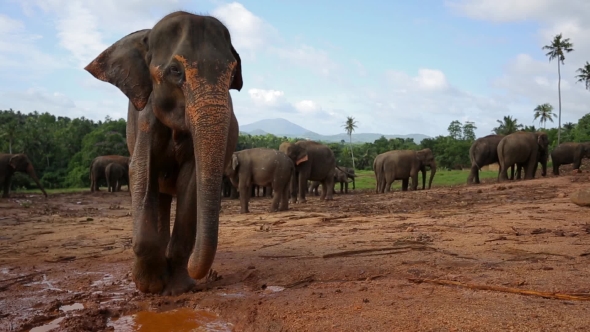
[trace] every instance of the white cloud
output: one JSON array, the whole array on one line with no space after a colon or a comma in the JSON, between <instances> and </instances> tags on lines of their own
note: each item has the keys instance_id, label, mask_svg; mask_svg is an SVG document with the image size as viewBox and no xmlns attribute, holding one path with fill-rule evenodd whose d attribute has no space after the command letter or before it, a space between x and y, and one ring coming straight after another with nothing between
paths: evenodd
<instances>
[{"instance_id":1,"label":"white cloud","mask_svg":"<svg viewBox=\"0 0 590 332\"><path fill-rule=\"evenodd\" d=\"M247 52L252 58L255 51L259 51L265 47L277 37L277 32L272 26L248 10L242 4L234 2L217 7L211 14L218 19L229 29L232 39L232 44L240 53Z\"/></svg>"},{"instance_id":2,"label":"white cloud","mask_svg":"<svg viewBox=\"0 0 590 332\"><path fill-rule=\"evenodd\" d=\"M325 77L329 76L335 72L338 67L338 65L331 59L326 51L318 49L308 45L303 44L298 47L274 48L272 52L282 59L297 65L309 68L313 71Z\"/></svg>"},{"instance_id":3,"label":"white cloud","mask_svg":"<svg viewBox=\"0 0 590 332\"><path fill-rule=\"evenodd\" d=\"M22 21L14 19L6 15L0 14L0 71L4 79L32 80L45 75L62 66L60 62L55 57L40 50L36 44L43 36L29 32Z\"/></svg>"},{"instance_id":4,"label":"white cloud","mask_svg":"<svg viewBox=\"0 0 590 332\"><path fill-rule=\"evenodd\" d=\"M284 92L275 90L267 90L261 89L254 88L247 90L250 97L256 106L271 107L275 107L282 106L287 101L284 97Z\"/></svg>"},{"instance_id":5,"label":"white cloud","mask_svg":"<svg viewBox=\"0 0 590 332\"><path fill-rule=\"evenodd\" d=\"M306 114L315 113L322 109L321 108L318 104L311 100L302 100L294 104L295 108L301 113Z\"/></svg>"}]
</instances>

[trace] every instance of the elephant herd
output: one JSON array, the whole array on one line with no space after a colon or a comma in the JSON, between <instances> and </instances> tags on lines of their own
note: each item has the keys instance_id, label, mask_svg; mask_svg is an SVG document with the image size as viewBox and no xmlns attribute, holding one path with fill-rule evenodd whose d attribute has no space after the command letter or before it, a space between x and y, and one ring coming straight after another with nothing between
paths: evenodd
<instances>
[{"instance_id":1,"label":"elephant herd","mask_svg":"<svg viewBox=\"0 0 590 332\"><path fill-rule=\"evenodd\" d=\"M91 190L98 190L98 180L107 179L110 190L118 190L122 182L127 181L130 189L133 224L133 257L132 279L140 292L168 295L179 294L193 289L197 280L209 275L218 245L219 218L222 193L232 192L231 188L224 189L223 179L235 186L240 197L240 212L248 212L248 201L255 186L273 189L272 210L286 210L289 203L305 203L307 192L321 186L321 200L333 200L335 182L346 183L356 175L336 165L334 154L328 146L312 141L284 142L278 150L257 148L235 152L238 140L239 128L234 112L230 90L241 91L243 84L241 60L226 26L214 17L179 11L166 15L151 28L133 32L121 38L98 55L84 69L97 79L115 85L128 99L126 138L130 157L102 156L95 159L91 166ZM437 167L431 150L425 149L418 151L390 151L378 156L374 164L378 192L388 191L392 181L402 180L402 190L407 190L410 178L414 190L418 185L418 172L422 172L424 190L426 166L431 168L429 189ZM525 178L533 176L533 161L546 159L546 137L522 137L496 145L502 155L498 159L504 168L514 164L525 168ZM26 172L41 186L28 159L11 155L0 155L0 175L6 196L12 173L17 170ZM172 198L176 197L175 225L170 230ZM477 167L482 167L487 160L475 162ZM483 150L492 148L493 143L487 143Z\"/></svg>"},{"instance_id":2,"label":"elephant herd","mask_svg":"<svg viewBox=\"0 0 590 332\"><path fill-rule=\"evenodd\" d=\"M524 170L524 180L534 179L540 162L542 169L541 176L546 176L547 163L550 154L553 165L553 175L559 175L559 166L574 163L573 168L579 170L582 158L590 158L590 142L580 143L562 143L549 154L549 142L547 134L543 132L528 132L521 131L506 135L490 135L476 139L470 148L469 154L471 162L471 169L467 180L467 184L480 183L479 171L482 167L495 163L499 164L498 182L515 179L515 167L516 169L516 179L520 179L522 170ZM508 169L512 170L509 178Z\"/></svg>"}]
</instances>

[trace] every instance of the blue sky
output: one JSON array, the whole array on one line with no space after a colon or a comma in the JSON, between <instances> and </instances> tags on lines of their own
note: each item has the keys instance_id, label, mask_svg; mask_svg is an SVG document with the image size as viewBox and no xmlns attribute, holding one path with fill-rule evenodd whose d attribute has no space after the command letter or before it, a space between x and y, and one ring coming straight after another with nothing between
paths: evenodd
<instances>
[{"instance_id":1,"label":"blue sky","mask_svg":"<svg viewBox=\"0 0 590 332\"><path fill-rule=\"evenodd\" d=\"M280 1L158 0L2 0L0 7L0 77L0 109L49 112L57 115L97 119L126 117L127 100L121 92L109 84L95 79L82 68L108 46L132 31L152 27L157 20L168 13L179 9L216 16L228 26L235 47L243 59L244 88L240 92L232 91L236 115L241 125L263 119L281 117L321 134L335 134L343 131L341 127L347 116L353 116L358 122L357 132L377 132L385 134L421 133L432 136L444 134L451 120L475 121L478 136L487 135L503 115L512 115L525 125L533 124L533 107L548 102L557 107L557 70L555 62L549 63L541 49L556 33L563 32L574 44L575 52L569 54L562 72L563 122L574 122L588 112L590 93L574 80L575 70L590 59L589 22L590 6L586 0L572 0L567 2L511 0L332 1L284 0Z\"/></svg>"}]
</instances>

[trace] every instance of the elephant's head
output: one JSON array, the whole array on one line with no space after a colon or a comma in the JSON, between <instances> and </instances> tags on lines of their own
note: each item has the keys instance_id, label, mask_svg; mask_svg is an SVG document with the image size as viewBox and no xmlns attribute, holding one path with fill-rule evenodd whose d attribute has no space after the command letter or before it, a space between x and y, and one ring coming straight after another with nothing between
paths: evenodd
<instances>
[{"instance_id":1,"label":"elephant's head","mask_svg":"<svg viewBox=\"0 0 590 332\"><path fill-rule=\"evenodd\" d=\"M196 15L181 11L168 14L152 28L135 32L116 42L84 68L94 76L116 86L123 92L139 112L149 105L157 118L166 126L175 131L189 133L192 138L196 165L197 209L197 238L188 266L189 275L196 279L204 277L213 263L217 246L221 182L225 166L227 140L232 113L230 106L229 89L241 90L243 84L240 57L232 45L229 31L220 21L213 17ZM130 176L134 176L133 166L141 158L149 158L136 153L132 159L132 168ZM149 130L148 124L138 123L139 130Z\"/></svg>"},{"instance_id":2,"label":"elephant's head","mask_svg":"<svg viewBox=\"0 0 590 332\"><path fill-rule=\"evenodd\" d=\"M420 169L424 166L430 166L430 175L428 189L430 189L437 167L436 163L435 158L431 149L427 148L416 152L416 156L420 163ZM425 178L426 174L423 171L423 189L425 189Z\"/></svg>"},{"instance_id":3,"label":"elephant's head","mask_svg":"<svg viewBox=\"0 0 590 332\"><path fill-rule=\"evenodd\" d=\"M46 198L47 194L35 173L34 167L28 157L24 154L17 154L12 156L9 160L9 166L15 171L26 173L32 178L43 193Z\"/></svg>"},{"instance_id":4,"label":"elephant's head","mask_svg":"<svg viewBox=\"0 0 590 332\"><path fill-rule=\"evenodd\" d=\"M544 132L538 132L536 133L537 143L539 147L538 159L542 166L542 176L546 176L547 160L548 162L549 152L549 142L548 135Z\"/></svg>"},{"instance_id":5,"label":"elephant's head","mask_svg":"<svg viewBox=\"0 0 590 332\"><path fill-rule=\"evenodd\" d=\"M238 156L238 152L233 152L231 161L226 167L225 174L228 178L232 184L233 186L238 187L239 179L238 172L240 163L239 160Z\"/></svg>"},{"instance_id":6,"label":"elephant's head","mask_svg":"<svg viewBox=\"0 0 590 332\"><path fill-rule=\"evenodd\" d=\"M280 145L279 150L287 155L295 164L297 166L307 161L308 159L308 154L307 149L296 143L285 142Z\"/></svg>"}]
</instances>

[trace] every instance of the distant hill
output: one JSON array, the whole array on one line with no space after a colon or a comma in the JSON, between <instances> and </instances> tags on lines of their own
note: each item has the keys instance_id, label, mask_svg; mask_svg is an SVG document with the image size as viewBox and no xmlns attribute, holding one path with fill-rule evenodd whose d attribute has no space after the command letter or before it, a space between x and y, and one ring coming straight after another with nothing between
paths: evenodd
<instances>
[{"instance_id":1,"label":"distant hill","mask_svg":"<svg viewBox=\"0 0 590 332\"><path fill-rule=\"evenodd\" d=\"M334 135L323 135L310 131L283 118L278 118L274 119L265 119L250 124L240 125L240 132L247 133L251 135L261 135L270 134L281 137L284 136L291 138L297 137L302 138L307 138L312 140L330 142L340 142L342 139L348 142L349 138L345 133ZM388 135L377 133L352 133L352 139L353 143L371 143L383 136L388 139L395 138L413 138L418 145L423 138L429 138L429 136L421 134L397 135Z\"/></svg>"}]
</instances>

